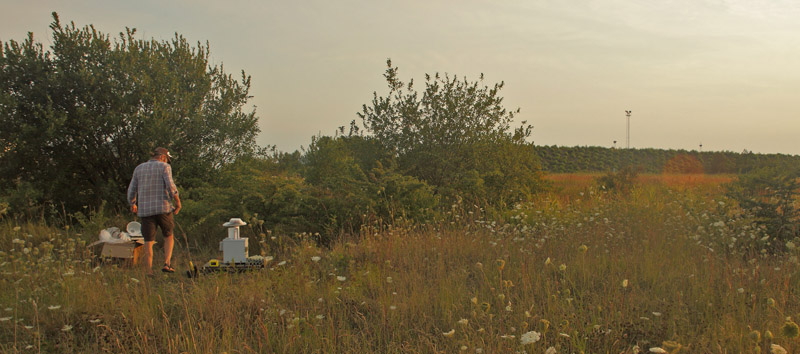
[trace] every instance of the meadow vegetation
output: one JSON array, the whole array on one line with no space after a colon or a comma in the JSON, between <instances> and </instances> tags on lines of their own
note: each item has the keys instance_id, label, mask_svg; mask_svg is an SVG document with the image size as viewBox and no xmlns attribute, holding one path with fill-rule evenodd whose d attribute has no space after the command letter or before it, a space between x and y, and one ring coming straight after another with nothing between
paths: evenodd
<instances>
[{"instance_id":1,"label":"meadow vegetation","mask_svg":"<svg viewBox=\"0 0 800 354\"><path fill-rule=\"evenodd\" d=\"M800 350L794 318L800 316L796 286L800 272L795 239L781 240L771 236L726 191L718 179L640 176L627 194L607 191L592 178L552 177L554 190L505 210L485 210L477 206L455 203L436 222L385 227L362 226L361 231L321 248L312 235L269 233L255 215L244 233L262 241L261 253L269 261L267 270L241 274L219 274L190 279L174 275L145 278L136 269L97 264L84 247L95 235L75 233L75 229L7 219L0 226L2 285L0 347L5 352L426 352L631 353L663 350L672 353L770 352L775 344L791 352ZM216 257L216 253L193 250L195 260ZM180 248L176 253L183 270L190 255ZM782 243L784 252L773 252L775 243Z\"/></svg>"}]
</instances>

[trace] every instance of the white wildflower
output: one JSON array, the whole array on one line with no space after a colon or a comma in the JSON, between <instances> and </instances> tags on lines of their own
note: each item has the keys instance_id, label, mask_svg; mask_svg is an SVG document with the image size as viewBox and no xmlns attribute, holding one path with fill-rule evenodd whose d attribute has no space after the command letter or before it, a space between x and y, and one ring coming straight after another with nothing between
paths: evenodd
<instances>
[{"instance_id":1,"label":"white wildflower","mask_svg":"<svg viewBox=\"0 0 800 354\"><path fill-rule=\"evenodd\" d=\"M61 328L61 331L66 332L70 331L73 327L73 326L66 324Z\"/></svg>"},{"instance_id":2,"label":"white wildflower","mask_svg":"<svg viewBox=\"0 0 800 354\"><path fill-rule=\"evenodd\" d=\"M550 346L552 347L547 348L545 352L545 354L556 354L557 352L555 348L556 347Z\"/></svg>"},{"instance_id":3,"label":"white wildflower","mask_svg":"<svg viewBox=\"0 0 800 354\"><path fill-rule=\"evenodd\" d=\"M319 262L321 259L321 257L317 256L312 256L311 259L313 262Z\"/></svg>"},{"instance_id":4,"label":"white wildflower","mask_svg":"<svg viewBox=\"0 0 800 354\"><path fill-rule=\"evenodd\" d=\"M653 347L649 349L649 352L654 353L668 353L665 349L658 347Z\"/></svg>"},{"instance_id":5,"label":"white wildflower","mask_svg":"<svg viewBox=\"0 0 800 354\"><path fill-rule=\"evenodd\" d=\"M47 307L49 308L47 309L52 310L57 310L61 308L61 305L52 305Z\"/></svg>"},{"instance_id":6,"label":"white wildflower","mask_svg":"<svg viewBox=\"0 0 800 354\"><path fill-rule=\"evenodd\" d=\"M534 343L540 340L541 336L539 332L534 331L530 331L521 335L520 338L521 343L523 346L525 345Z\"/></svg>"},{"instance_id":7,"label":"white wildflower","mask_svg":"<svg viewBox=\"0 0 800 354\"><path fill-rule=\"evenodd\" d=\"M787 350L781 346L777 344L771 344L770 347L770 353L773 354L787 354Z\"/></svg>"},{"instance_id":8,"label":"white wildflower","mask_svg":"<svg viewBox=\"0 0 800 354\"><path fill-rule=\"evenodd\" d=\"M341 282L347 281L345 280L348 279L344 276L337 276L336 279Z\"/></svg>"}]
</instances>

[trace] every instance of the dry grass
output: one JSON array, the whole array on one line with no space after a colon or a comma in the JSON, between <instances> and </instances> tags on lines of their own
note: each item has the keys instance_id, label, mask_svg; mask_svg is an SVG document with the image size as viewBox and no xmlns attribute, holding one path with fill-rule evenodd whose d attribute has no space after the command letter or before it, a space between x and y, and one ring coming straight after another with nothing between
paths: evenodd
<instances>
[{"instance_id":1,"label":"dry grass","mask_svg":"<svg viewBox=\"0 0 800 354\"><path fill-rule=\"evenodd\" d=\"M543 352L549 348L559 353L632 353L658 347L681 353L768 352L775 343L794 353L800 350L797 339L781 334L788 317L795 317L800 309L796 288L799 272L796 254L770 256L761 252L763 233L738 214L710 180L674 177L647 180L625 197L607 194L590 187L591 176L550 176L556 183L586 183L567 203L545 195L488 220L480 210L456 209L439 225L371 231L324 249L302 239L285 252L276 253L267 270L243 274L204 276L194 281L175 275L147 279L132 270L90 264L75 233L34 225L0 224L3 249L0 307L8 319L0 323L0 352L195 352L264 353L465 352L470 353ZM521 337L534 331L541 336L535 343L522 344Z\"/></svg>"}]
</instances>

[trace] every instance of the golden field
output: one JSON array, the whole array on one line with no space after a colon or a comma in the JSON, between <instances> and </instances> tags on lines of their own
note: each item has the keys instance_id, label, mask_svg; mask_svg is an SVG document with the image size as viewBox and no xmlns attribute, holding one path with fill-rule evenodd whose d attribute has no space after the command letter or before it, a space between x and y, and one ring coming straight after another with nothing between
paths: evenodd
<instances>
[{"instance_id":1,"label":"golden field","mask_svg":"<svg viewBox=\"0 0 800 354\"><path fill-rule=\"evenodd\" d=\"M59 352L103 353L524 353L743 353L798 352L798 284L800 269L794 243L786 255L767 251L772 240L724 195L722 185L735 177L694 175L640 175L635 186L627 195L603 190L594 181L597 175L549 175L553 190L501 211L486 211L477 206L456 204L434 224L365 228L328 248L317 247L307 235L274 235L257 227L242 230L255 243L262 240L261 253L268 261L266 270L239 274L213 274L190 279L180 274L145 277L140 270L95 263L85 246L96 238L70 228L4 220L0 225L0 288L0 351L12 353ZM177 269L186 270L189 256L199 263L218 256L213 245L189 255L178 230Z\"/></svg>"}]
</instances>

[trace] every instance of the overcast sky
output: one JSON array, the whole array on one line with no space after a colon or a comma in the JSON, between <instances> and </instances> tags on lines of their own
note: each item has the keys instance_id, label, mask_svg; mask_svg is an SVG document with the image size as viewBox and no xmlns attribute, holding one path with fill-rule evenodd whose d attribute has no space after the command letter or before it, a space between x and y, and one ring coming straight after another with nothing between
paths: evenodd
<instances>
[{"instance_id":1,"label":"overcast sky","mask_svg":"<svg viewBox=\"0 0 800 354\"><path fill-rule=\"evenodd\" d=\"M387 57L399 68L401 79L422 81L425 73L445 72L475 80L484 72L486 84L505 81L501 94L508 109L522 108L518 118L534 125L533 140L537 145L582 146L626 146L626 110L632 110L630 144L636 148L658 148L718 150L800 154L800 2L784 0L569 0L352 1L190 0L164 1L56 0L2 0L0 15L0 41L22 40L30 30L46 46L50 44L51 11L57 11L63 23L92 24L100 31L116 35L126 27L136 27L140 38L170 39L177 31L192 42L209 41L214 64L223 64L228 73L237 74L241 69L252 76L252 95L262 132L258 138L259 145L277 145L280 150L293 151L307 145L314 134L333 135L337 126L348 126L375 91L382 95L388 91L382 77Z\"/></svg>"}]
</instances>

